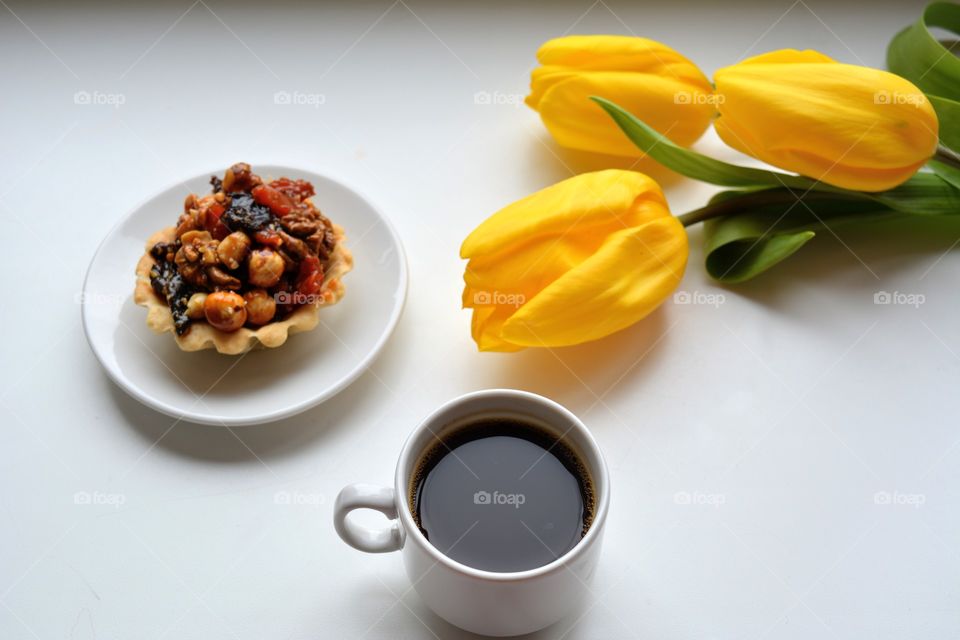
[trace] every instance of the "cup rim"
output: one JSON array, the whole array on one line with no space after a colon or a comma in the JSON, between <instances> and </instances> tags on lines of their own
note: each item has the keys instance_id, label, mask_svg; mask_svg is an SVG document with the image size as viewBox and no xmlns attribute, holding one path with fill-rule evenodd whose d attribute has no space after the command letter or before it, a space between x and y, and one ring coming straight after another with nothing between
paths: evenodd
<instances>
[{"instance_id":1,"label":"cup rim","mask_svg":"<svg viewBox=\"0 0 960 640\"><path fill-rule=\"evenodd\" d=\"M424 418L407 438L401 450L395 473L395 489L398 515L409 543L413 538L438 564L442 564L455 571L479 579L498 582L517 582L532 579L564 569L587 550L601 534L608 510L610 490L609 472L601 450L593 435L581 420L567 408L553 400L535 393L515 389L493 388L466 393L447 401ZM593 520L586 533L573 548L549 563L536 568L515 572L496 572L475 568L457 561L444 554L427 540L414 521L407 499L408 488L404 470L405 464L411 455L411 448L416 438L432 420L452 407L477 398L507 396L546 405L565 416L579 433L599 464L597 469L590 469L602 487Z\"/></svg>"}]
</instances>

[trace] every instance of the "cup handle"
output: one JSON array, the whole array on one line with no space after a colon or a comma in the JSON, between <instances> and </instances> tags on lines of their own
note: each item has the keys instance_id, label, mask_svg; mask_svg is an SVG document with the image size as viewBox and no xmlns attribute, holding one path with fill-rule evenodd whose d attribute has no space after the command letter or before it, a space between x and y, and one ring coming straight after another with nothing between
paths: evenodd
<instances>
[{"instance_id":1,"label":"cup handle","mask_svg":"<svg viewBox=\"0 0 960 640\"><path fill-rule=\"evenodd\" d=\"M403 541L395 501L395 492L393 488L358 483L346 486L337 496L334 507L334 525L337 532L344 542L359 550L372 553L381 553L400 550ZM348 521L347 516L352 510L365 508L379 511L392 520L386 528L374 529Z\"/></svg>"}]
</instances>

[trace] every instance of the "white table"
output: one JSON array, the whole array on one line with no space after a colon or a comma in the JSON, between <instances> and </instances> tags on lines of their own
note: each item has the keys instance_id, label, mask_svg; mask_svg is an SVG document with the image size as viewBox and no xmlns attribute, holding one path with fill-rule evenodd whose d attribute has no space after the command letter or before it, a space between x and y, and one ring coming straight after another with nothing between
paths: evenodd
<instances>
[{"instance_id":1,"label":"white table","mask_svg":"<svg viewBox=\"0 0 960 640\"><path fill-rule=\"evenodd\" d=\"M463 265L456 254L461 240L483 217L521 196L597 164L554 146L532 111L509 103L524 94L538 43L565 32L634 32L666 41L700 63L707 73L748 53L789 46L817 48L840 59L882 66L887 40L919 15L922 3L758 2L700 6L676 1L659 6L584 0L521 9L508 2L456 7L418 1L372 2L346 8L207 2L38 6L13 0L0 11L0 76L3 80L0 191L4 229L0 459L0 638L24 638L459 638L459 632L431 614L409 588L398 557L363 555L340 542L331 525L331 502L342 485L357 480L388 484L403 437L436 404L466 391L495 386L516 387L551 396L582 416L605 449L613 474L614 495L602 562L590 601L540 638L944 638L960 636L960 451L955 402L960 373L959 225L951 222L899 224L825 234L769 274L741 287L720 289L704 274L699 230L682 290L724 295L722 306L668 304L640 325L599 343L550 353L477 354L468 335L469 314L458 309ZM89 258L105 232L137 202L176 180L240 160L283 163L341 175L383 206L399 227L408 252L412 279L407 308L394 338L368 374L325 405L278 424L229 430L173 422L130 399L107 379L84 341L76 299ZM711 188L679 180L666 184L671 206L681 213L703 203ZM923 294L922 306L874 305L877 291ZM697 148L735 159L710 135ZM274 104L279 91L302 96L297 104ZM477 92L500 93L499 104L478 104ZM106 104L75 104L78 90ZM77 492L99 495L88 505L74 503Z\"/></svg>"}]
</instances>

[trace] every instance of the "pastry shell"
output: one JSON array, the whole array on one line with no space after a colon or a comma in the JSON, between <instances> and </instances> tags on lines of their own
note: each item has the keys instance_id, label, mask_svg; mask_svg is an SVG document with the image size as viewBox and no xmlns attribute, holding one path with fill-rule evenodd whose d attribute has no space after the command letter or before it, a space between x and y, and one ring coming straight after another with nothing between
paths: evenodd
<instances>
[{"instance_id":1,"label":"pastry shell","mask_svg":"<svg viewBox=\"0 0 960 640\"><path fill-rule=\"evenodd\" d=\"M192 321L188 333L176 336L172 314L167 304L156 295L150 282L150 272L156 261L150 254L150 250L157 242L172 242L176 239L175 227L169 227L154 234L147 240L145 253L140 259L136 268L135 303L147 308L147 325L156 333L172 332L178 345L184 351L196 351L212 348L223 354L235 355L244 353L254 348L265 347L275 348L285 343L289 334L313 330L319 324L321 307L334 305L344 296L345 288L341 278L353 268L353 256L343 243L345 235L341 226L334 224L333 228L337 241L321 291L323 301L300 306L283 320L272 322L255 329L245 327L233 332L224 332L201 320Z\"/></svg>"}]
</instances>

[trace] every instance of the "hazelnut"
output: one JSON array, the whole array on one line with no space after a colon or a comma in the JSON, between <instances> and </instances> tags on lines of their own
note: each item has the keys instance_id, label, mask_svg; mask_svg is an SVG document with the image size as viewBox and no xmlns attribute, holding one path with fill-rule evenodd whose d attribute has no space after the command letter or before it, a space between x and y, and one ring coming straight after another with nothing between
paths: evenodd
<instances>
[{"instance_id":1,"label":"hazelnut","mask_svg":"<svg viewBox=\"0 0 960 640\"><path fill-rule=\"evenodd\" d=\"M263 289L254 289L243 295L246 302L247 316L248 322L255 325L263 325L269 323L274 317L276 310L276 302L273 296Z\"/></svg>"},{"instance_id":2,"label":"hazelnut","mask_svg":"<svg viewBox=\"0 0 960 640\"><path fill-rule=\"evenodd\" d=\"M204 318L205 312L204 307L207 296L206 293L198 292L200 293L194 293L188 300L186 312L187 316L192 320L196 320Z\"/></svg>"},{"instance_id":3,"label":"hazelnut","mask_svg":"<svg viewBox=\"0 0 960 640\"><path fill-rule=\"evenodd\" d=\"M250 255L248 263L248 282L256 287L267 288L277 285L284 272L285 264L281 256L271 249L261 248L253 251Z\"/></svg>"},{"instance_id":4,"label":"hazelnut","mask_svg":"<svg viewBox=\"0 0 960 640\"><path fill-rule=\"evenodd\" d=\"M242 327L248 317L244 299L239 294L225 291L218 291L207 295L204 305L204 312L208 323L221 331L232 332Z\"/></svg>"},{"instance_id":5,"label":"hazelnut","mask_svg":"<svg viewBox=\"0 0 960 640\"><path fill-rule=\"evenodd\" d=\"M247 235L239 230L230 234L220 241L217 250L217 254L220 260L228 269L232 270L237 269L246 257L250 248L251 242Z\"/></svg>"}]
</instances>

